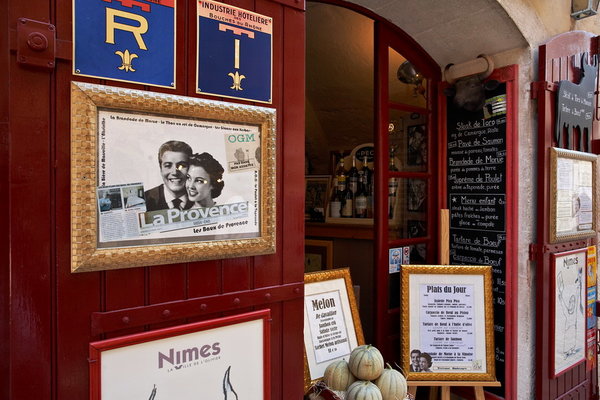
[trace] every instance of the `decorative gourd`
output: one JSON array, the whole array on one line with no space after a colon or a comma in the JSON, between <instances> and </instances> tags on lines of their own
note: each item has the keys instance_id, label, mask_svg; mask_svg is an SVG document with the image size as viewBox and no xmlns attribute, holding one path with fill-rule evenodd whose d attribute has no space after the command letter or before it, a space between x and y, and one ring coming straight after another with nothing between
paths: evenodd
<instances>
[{"instance_id":1,"label":"decorative gourd","mask_svg":"<svg viewBox=\"0 0 600 400\"><path fill-rule=\"evenodd\" d=\"M351 373L357 378L363 380L376 380L381 374L384 367L384 361L382 356L378 349L371 345L364 345L357 347L352 351L348 362Z\"/></svg>"},{"instance_id":2,"label":"decorative gourd","mask_svg":"<svg viewBox=\"0 0 600 400\"><path fill-rule=\"evenodd\" d=\"M381 390L383 400L401 400L405 399L407 392L407 383L406 379L399 371L395 370L387 363L388 368L385 368L380 377L375 382L376 386Z\"/></svg>"},{"instance_id":3,"label":"decorative gourd","mask_svg":"<svg viewBox=\"0 0 600 400\"><path fill-rule=\"evenodd\" d=\"M339 391L345 391L349 385L353 383L356 379L352 374L349 369L348 362L344 360L335 361L328 365L324 373L324 380L328 388Z\"/></svg>"},{"instance_id":4,"label":"decorative gourd","mask_svg":"<svg viewBox=\"0 0 600 400\"><path fill-rule=\"evenodd\" d=\"M374 384L368 381L356 381L349 387L346 393L346 400L383 400L382 395L378 387Z\"/></svg>"}]
</instances>

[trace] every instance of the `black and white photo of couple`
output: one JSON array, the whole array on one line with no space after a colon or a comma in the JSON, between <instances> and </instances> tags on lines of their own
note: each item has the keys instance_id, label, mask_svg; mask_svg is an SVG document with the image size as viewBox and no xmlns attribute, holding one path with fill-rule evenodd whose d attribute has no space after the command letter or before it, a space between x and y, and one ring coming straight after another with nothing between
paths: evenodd
<instances>
[{"instance_id":1,"label":"black and white photo of couple","mask_svg":"<svg viewBox=\"0 0 600 400\"><path fill-rule=\"evenodd\" d=\"M203 208L210 207L216 204L215 200L221 193L225 184L223 179L224 167L209 152L193 153L191 146L182 141L170 140L160 146L158 152L158 164L163 183L146 191L145 195L147 211L155 211L167 209L176 209L185 210L193 208Z\"/></svg>"}]
</instances>

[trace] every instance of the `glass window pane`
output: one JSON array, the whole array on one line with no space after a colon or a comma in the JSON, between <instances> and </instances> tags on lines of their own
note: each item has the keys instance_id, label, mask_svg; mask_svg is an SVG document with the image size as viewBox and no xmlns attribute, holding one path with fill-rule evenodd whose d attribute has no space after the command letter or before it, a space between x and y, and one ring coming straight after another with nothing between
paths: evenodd
<instances>
[{"instance_id":1,"label":"glass window pane","mask_svg":"<svg viewBox=\"0 0 600 400\"><path fill-rule=\"evenodd\" d=\"M428 142L426 121L427 117L425 114L389 109L389 116L390 120L388 124L389 142L389 156L388 166L391 171L395 170L405 172L423 172L427 170L428 150Z\"/></svg>"},{"instance_id":2,"label":"glass window pane","mask_svg":"<svg viewBox=\"0 0 600 400\"><path fill-rule=\"evenodd\" d=\"M427 211L428 209L428 180L424 179L416 179L390 178L388 185L388 194L389 230L389 241L394 240L412 238L425 237L429 235L427 231L428 219ZM395 187L395 196L393 192Z\"/></svg>"},{"instance_id":3,"label":"glass window pane","mask_svg":"<svg viewBox=\"0 0 600 400\"><path fill-rule=\"evenodd\" d=\"M389 62L388 66L389 96L390 102L399 103L425 108L427 107L427 90L428 80L424 79L408 60L391 48L389 48Z\"/></svg>"}]
</instances>

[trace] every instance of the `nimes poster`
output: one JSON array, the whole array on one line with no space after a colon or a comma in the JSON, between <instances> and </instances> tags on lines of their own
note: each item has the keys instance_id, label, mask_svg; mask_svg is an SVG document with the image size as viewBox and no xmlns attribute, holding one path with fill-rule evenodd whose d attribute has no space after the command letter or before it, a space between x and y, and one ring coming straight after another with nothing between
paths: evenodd
<instances>
[{"instance_id":1,"label":"nimes poster","mask_svg":"<svg viewBox=\"0 0 600 400\"><path fill-rule=\"evenodd\" d=\"M259 126L177 117L99 109L98 114L98 243L98 248L111 248L152 244L176 243L258 237L260 233L259 199L260 137ZM204 160L200 168L190 166L190 156L178 149L164 153L176 158L159 160L159 150L164 143L182 142L191 148L191 152ZM183 200L179 208L159 204L150 198L164 196L166 186L178 191ZM222 191L214 190L217 183L222 184Z\"/></svg>"}]
</instances>

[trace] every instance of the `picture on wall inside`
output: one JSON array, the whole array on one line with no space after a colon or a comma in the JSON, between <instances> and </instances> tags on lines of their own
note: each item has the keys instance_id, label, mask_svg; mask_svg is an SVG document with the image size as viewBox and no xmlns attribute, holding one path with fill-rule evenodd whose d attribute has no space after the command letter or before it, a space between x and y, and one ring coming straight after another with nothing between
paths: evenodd
<instances>
[{"instance_id":1,"label":"picture on wall inside","mask_svg":"<svg viewBox=\"0 0 600 400\"><path fill-rule=\"evenodd\" d=\"M407 164L412 166L423 165L427 163L427 141L425 125L414 125L407 128L408 141L407 150Z\"/></svg>"},{"instance_id":2,"label":"picture on wall inside","mask_svg":"<svg viewBox=\"0 0 600 400\"><path fill-rule=\"evenodd\" d=\"M407 206L408 211L414 211L421 212L425 211L426 202L427 194L427 181L422 179L408 179L407 182L408 187L407 189L408 193Z\"/></svg>"}]
</instances>

